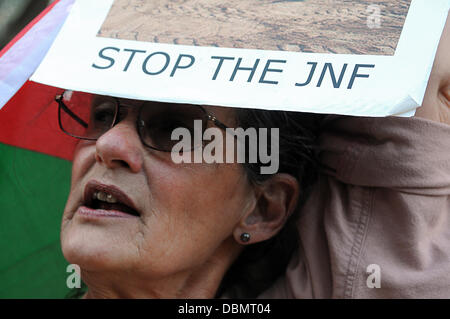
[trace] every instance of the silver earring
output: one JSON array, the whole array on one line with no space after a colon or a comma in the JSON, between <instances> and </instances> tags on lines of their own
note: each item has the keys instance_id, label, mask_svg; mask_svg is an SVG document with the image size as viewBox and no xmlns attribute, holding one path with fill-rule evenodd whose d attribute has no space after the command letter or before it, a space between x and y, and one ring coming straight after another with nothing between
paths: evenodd
<instances>
[{"instance_id":1,"label":"silver earring","mask_svg":"<svg viewBox=\"0 0 450 319\"><path fill-rule=\"evenodd\" d=\"M241 241L244 242L248 242L250 239L250 234L248 233L242 233L240 237Z\"/></svg>"}]
</instances>

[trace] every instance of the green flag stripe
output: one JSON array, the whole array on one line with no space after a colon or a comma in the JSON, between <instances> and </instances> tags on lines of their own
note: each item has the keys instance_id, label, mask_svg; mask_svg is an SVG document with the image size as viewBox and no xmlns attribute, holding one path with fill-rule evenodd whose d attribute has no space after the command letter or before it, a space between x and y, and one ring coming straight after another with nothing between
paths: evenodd
<instances>
[{"instance_id":1,"label":"green flag stripe","mask_svg":"<svg viewBox=\"0 0 450 319\"><path fill-rule=\"evenodd\" d=\"M60 298L65 296L68 291L66 284L67 275L66 270L67 263L62 256L59 240L59 234L61 217L70 186L70 174L71 162L43 154L18 148L0 143L0 282L0 298Z\"/></svg>"}]
</instances>

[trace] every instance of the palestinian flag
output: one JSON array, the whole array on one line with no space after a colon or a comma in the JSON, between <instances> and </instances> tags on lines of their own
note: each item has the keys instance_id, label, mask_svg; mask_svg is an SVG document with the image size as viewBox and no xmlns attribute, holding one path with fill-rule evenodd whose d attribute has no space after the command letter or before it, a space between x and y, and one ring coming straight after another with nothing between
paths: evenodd
<instances>
[{"instance_id":1,"label":"palestinian flag","mask_svg":"<svg viewBox=\"0 0 450 319\"><path fill-rule=\"evenodd\" d=\"M0 252L0 298L63 298L69 291L65 282L69 274L66 271L67 263L63 257L60 246L59 235L61 217L70 186L71 157L76 141L60 132L57 121L57 104L53 98L63 90L28 81L48 50L67 16L73 0L56 1L36 18L0 52Z\"/></svg>"}]
</instances>

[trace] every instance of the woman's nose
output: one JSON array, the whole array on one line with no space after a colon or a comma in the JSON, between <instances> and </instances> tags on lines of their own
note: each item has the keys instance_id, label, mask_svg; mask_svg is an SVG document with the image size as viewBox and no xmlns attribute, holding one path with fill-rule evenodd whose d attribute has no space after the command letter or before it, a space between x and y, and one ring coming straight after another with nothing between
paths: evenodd
<instances>
[{"instance_id":1,"label":"woman's nose","mask_svg":"<svg viewBox=\"0 0 450 319\"><path fill-rule=\"evenodd\" d=\"M141 171L143 163L143 147L135 127L132 123L123 121L119 123L102 135L96 142L96 152L95 157L97 162L105 165L109 168L127 167L134 173Z\"/></svg>"}]
</instances>

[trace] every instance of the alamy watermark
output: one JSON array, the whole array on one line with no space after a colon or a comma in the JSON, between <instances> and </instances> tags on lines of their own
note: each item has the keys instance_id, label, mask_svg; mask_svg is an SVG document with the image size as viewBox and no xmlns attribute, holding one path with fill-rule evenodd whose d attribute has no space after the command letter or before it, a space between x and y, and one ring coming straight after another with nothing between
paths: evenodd
<instances>
[{"instance_id":1,"label":"alamy watermark","mask_svg":"<svg viewBox=\"0 0 450 319\"><path fill-rule=\"evenodd\" d=\"M75 264L69 264L66 269L66 272L69 273L69 274L66 280L66 284L69 289L80 288L81 286L81 271L79 265Z\"/></svg>"},{"instance_id":2,"label":"alamy watermark","mask_svg":"<svg viewBox=\"0 0 450 319\"><path fill-rule=\"evenodd\" d=\"M375 264L369 264L366 269L366 273L369 274L367 278L366 283L367 287L371 289L376 288L381 288L381 268L379 265Z\"/></svg>"},{"instance_id":3,"label":"alamy watermark","mask_svg":"<svg viewBox=\"0 0 450 319\"><path fill-rule=\"evenodd\" d=\"M382 27L381 26L381 8L379 5L373 4L375 5L369 5L366 10L367 15L368 13L367 22L367 27L371 29L378 28Z\"/></svg>"},{"instance_id":4,"label":"alamy watermark","mask_svg":"<svg viewBox=\"0 0 450 319\"><path fill-rule=\"evenodd\" d=\"M279 166L279 128L270 128L270 135L268 128L260 128L257 130L251 127L244 130L243 128L226 128L224 135L223 130L216 127L212 127L202 130L202 120L194 120L194 137L189 129L182 127L177 128L172 131L171 139L179 142L174 145L172 149L171 155L173 162L179 163L260 163L260 174L274 174L278 172ZM189 151L193 148L193 155ZM196 148L195 145L202 145Z\"/></svg>"}]
</instances>

